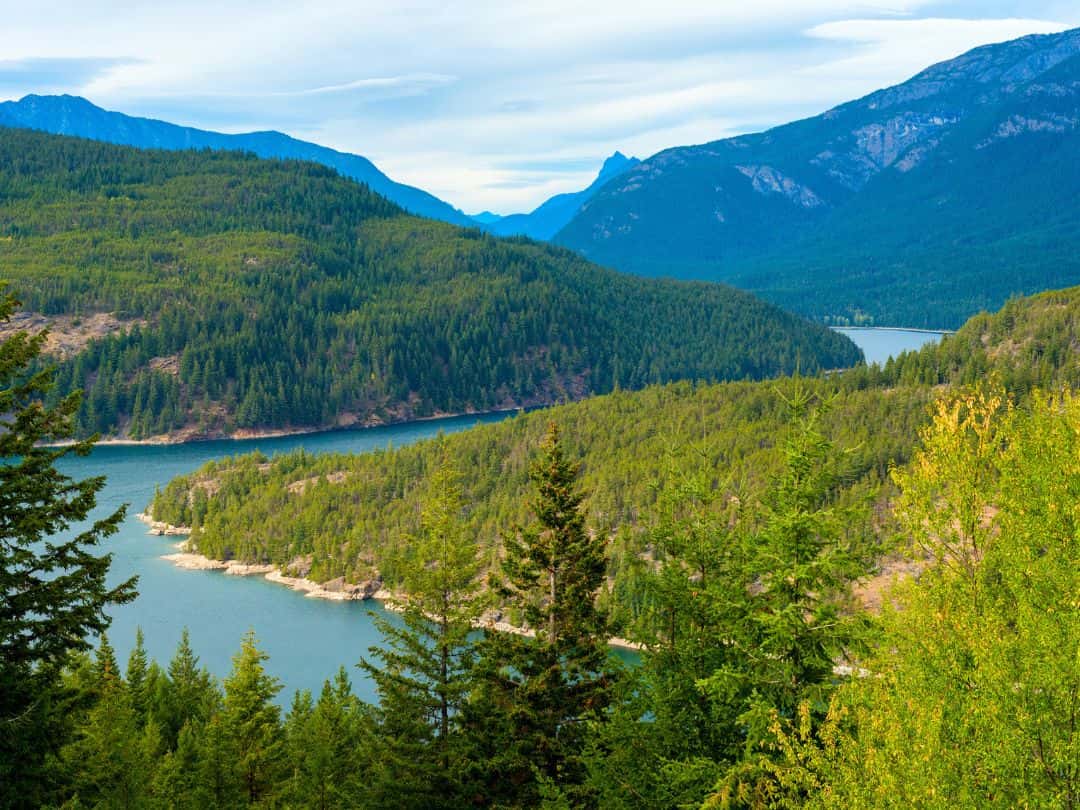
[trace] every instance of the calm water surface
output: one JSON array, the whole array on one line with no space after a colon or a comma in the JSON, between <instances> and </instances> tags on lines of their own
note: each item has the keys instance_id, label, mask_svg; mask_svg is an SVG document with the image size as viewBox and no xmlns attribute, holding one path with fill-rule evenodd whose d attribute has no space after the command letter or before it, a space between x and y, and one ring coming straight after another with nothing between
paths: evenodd
<instances>
[{"instance_id":1,"label":"calm water surface","mask_svg":"<svg viewBox=\"0 0 1080 810\"><path fill-rule=\"evenodd\" d=\"M917 350L927 343L936 342L947 332L941 332L883 328L842 328L838 327L834 330L847 336L862 349L868 364L884 364L890 357L894 357L906 351Z\"/></svg>"},{"instance_id":2,"label":"calm water surface","mask_svg":"<svg viewBox=\"0 0 1080 810\"><path fill-rule=\"evenodd\" d=\"M253 627L263 649L271 656L267 668L286 685L278 701L287 705L295 689L308 688L317 694L323 681L344 665L349 669L356 693L370 700L374 694L371 684L354 665L379 638L368 611L382 612L377 602L334 602L309 598L258 577L227 576L219 572L186 571L162 559L180 538L148 535L146 526L133 517L149 503L156 485L164 485L174 476L195 470L208 460L259 450L269 455L302 447L311 452L358 452L407 444L445 432L457 432L481 422L499 421L510 414L493 414L426 421L395 426L270 439L219 441L167 446L98 446L88 458L66 458L62 463L63 471L77 478L106 474L108 483L98 498L98 517L128 502L130 513L117 535L105 541L105 549L113 553L112 579L115 583L137 573L139 597L131 604L113 608L110 637L123 666L133 644L136 627L143 627L149 654L164 666L172 656L184 626L189 628L194 649L208 669L219 678L227 675L243 633Z\"/></svg>"},{"instance_id":3,"label":"calm water surface","mask_svg":"<svg viewBox=\"0 0 1080 810\"><path fill-rule=\"evenodd\" d=\"M311 452L361 452L405 444L509 417L506 413L425 421L387 427L276 438L160 446L100 446L87 459L72 458L62 461L62 470L76 478L107 475L107 485L98 497L97 517L108 513L127 502L130 512L117 535L107 540L104 548L114 554L111 579L116 582L137 574L139 597L131 604L113 608L110 638L123 664L131 650L137 626L144 630L148 653L163 665L171 658L183 628L187 627L202 664L219 678L227 675L242 634L252 628L270 659L266 667L286 686L278 700L286 705L295 689L310 689L317 694L323 681L344 665L348 668L357 693L366 700L375 697L371 682L354 666L379 639L368 612L386 615L377 602L335 602L309 598L258 577L236 577L217 572L183 570L160 558L173 550L178 538L153 536L133 515L145 509L157 485L163 486L175 476L193 471L209 460L259 450L270 456L302 447ZM943 333L890 329L842 329L864 352L870 364L940 339ZM619 657L633 662L634 654L619 652Z\"/></svg>"}]
</instances>

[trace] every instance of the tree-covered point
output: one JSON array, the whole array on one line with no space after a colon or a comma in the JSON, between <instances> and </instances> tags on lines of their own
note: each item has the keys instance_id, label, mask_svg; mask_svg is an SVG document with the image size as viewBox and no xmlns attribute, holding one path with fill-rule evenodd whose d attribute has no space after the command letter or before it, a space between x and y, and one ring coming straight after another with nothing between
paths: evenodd
<instances>
[{"instance_id":1,"label":"tree-covered point","mask_svg":"<svg viewBox=\"0 0 1080 810\"><path fill-rule=\"evenodd\" d=\"M859 360L859 351L846 339L724 286L638 279L599 269L568 251L520 239L504 240L409 216L365 187L319 165L224 152L154 152L6 128L0 131L0 271L30 311L68 318L54 328L74 330L92 313L111 313L118 322L60 364L57 391L85 389L80 429L142 438L168 433L189 437L232 433L238 429L313 428L552 402L679 379L757 379L785 372L851 366Z\"/></svg>"},{"instance_id":2,"label":"tree-covered point","mask_svg":"<svg viewBox=\"0 0 1080 810\"><path fill-rule=\"evenodd\" d=\"M320 581L341 577L358 582L379 574L390 587L402 585L395 564L400 539L417 532L420 499L445 452L452 467L461 472L463 494L487 567L496 565L501 531L525 518L529 450L539 444L550 419L562 426L568 451L581 460L589 524L617 536L609 563L617 606L633 615L639 601L636 562L644 550L642 533L623 529L638 525L641 511L651 509L665 486L704 465L717 471L713 484L743 498L754 498L782 460L775 441L786 425L792 380L711 384L676 383L635 392L622 391L480 427L431 442L360 455L291 453L271 459L255 454L209 463L194 474L175 479L157 494L150 508L157 520L194 527L197 548L209 557L275 564ZM1075 346L1080 327L1080 287L1012 301L998 313L978 315L954 335L887 363L800 382L812 397L831 402L821 418L823 433L849 449L847 473L850 493L879 492L890 466L906 462L936 389L945 384L968 384L992 374L1021 399L1035 386L1047 388L1080 382L1080 367Z\"/></svg>"},{"instance_id":3,"label":"tree-covered point","mask_svg":"<svg viewBox=\"0 0 1080 810\"><path fill-rule=\"evenodd\" d=\"M502 532L524 519L530 450L540 442L549 419L563 427L568 451L583 461L582 482L591 494L586 505L590 524L608 533L636 523L640 510L650 507L656 499L655 482L701 463L731 474L733 491L751 495L781 460L774 439L784 426L789 382L708 384L677 383L636 392L620 392L513 418L444 438L451 465L462 473L463 494L487 568L497 562ZM402 584L396 564L402 538L416 533L420 498L438 467L437 443L424 443L359 455L290 453L270 459L258 453L210 463L190 475L175 479L156 494L150 510L156 520L193 527L198 551L210 557L272 563L321 582L341 576L355 583L379 574L391 588ZM914 431L932 394L929 386L912 386L890 391L880 388L840 392L825 419L829 429L858 447L852 454L852 477L881 481L891 461L906 458ZM618 569L625 555L627 565L642 551L640 535L627 532L615 543L612 572L621 587ZM835 387L822 379L804 383L818 397L827 397Z\"/></svg>"},{"instance_id":4,"label":"tree-covered point","mask_svg":"<svg viewBox=\"0 0 1080 810\"><path fill-rule=\"evenodd\" d=\"M283 685L270 675L252 633L245 635L229 676L220 684L201 668L185 633L167 669L148 660L140 633L124 674L104 637L95 656L70 655L62 683L73 699L36 799L12 806L116 807L599 808L618 810L696 808L1074 808L1080 795L1080 671L1075 664L1080 650L1080 528L1074 504L1080 496L1080 403L1075 394L1034 394L1019 403L991 384L944 391L921 430L912 463L892 472L897 489L889 505L903 555L921 573L893 583L881 614L861 610L849 597L876 553L875 526L882 518L863 501L841 501L850 448L832 443L808 386L794 386L787 406L794 420L779 436L783 458L755 504L735 502L712 483L717 470L706 462L663 489L647 532L655 555L642 580L651 601L632 629L643 646L641 666L620 671L599 655L606 630L594 600L605 539L581 520L578 482L566 457L532 453L535 493L519 551L500 566L520 609L541 632L534 638L471 629L481 605L468 521L445 452L421 502L423 517L407 563L414 591L403 602L405 623L383 624L384 642L363 665L379 686L377 706L356 698L344 668L317 695L298 691L284 714L274 700Z\"/></svg>"}]
</instances>

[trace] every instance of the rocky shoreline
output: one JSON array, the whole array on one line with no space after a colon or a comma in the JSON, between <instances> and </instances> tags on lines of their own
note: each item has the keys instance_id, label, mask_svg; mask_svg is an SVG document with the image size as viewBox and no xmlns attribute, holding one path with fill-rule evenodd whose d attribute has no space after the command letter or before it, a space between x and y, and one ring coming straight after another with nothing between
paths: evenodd
<instances>
[{"instance_id":1,"label":"rocky shoreline","mask_svg":"<svg viewBox=\"0 0 1080 810\"><path fill-rule=\"evenodd\" d=\"M183 569L203 571L218 570L233 576L263 576L267 581L283 585L308 597L336 601L355 601L378 600L389 610L399 610L405 599L403 595L394 593L385 588L381 580L375 579L356 584L346 582L343 577L321 583L302 577L287 576L276 565L246 563L236 560L216 560L191 550L190 527L176 526L158 521L143 512L135 516L149 527L149 533L160 536L185 536L189 538L176 544L177 551L160 557ZM503 621L501 613L494 612L476 621L477 628L517 634L531 637L535 635L535 630ZM639 651L644 646L622 638L614 637L608 640L610 646Z\"/></svg>"},{"instance_id":2,"label":"rocky shoreline","mask_svg":"<svg viewBox=\"0 0 1080 810\"><path fill-rule=\"evenodd\" d=\"M131 439L112 436L100 438L94 444L101 446L165 446L215 441L246 441L264 439L284 438L351 430L359 430L472 416L479 417L549 406L558 402L553 400L520 404L488 409L453 412L439 412L426 416L417 417L409 416L381 418L370 418L363 421L343 422L315 427L275 428L258 430L252 429L239 429L228 432L221 430L201 431L182 429L144 439ZM45 446L60 447L74 444L77 440L65 440L57 442L48 442Z\"/></svg>"},{"instance_id":3,"label":"rocky shoreline","mask_svg":"<svg viewBox=\"0 0 1080 810\"><path fill-rule=\"evenodd\" d=\"M262 576L269 581L286 586L309 597L338 601L377 599L388 599L392 595L381 587L381 581L375 580L355 585L346 582L341 578L324 583L318 583L306 578L286 576L277 566L270 564L246 563L236 560L222 560L210 558L192 549L190 527L173 525L155 520L144 512L135 516L149 527L149 533L160 536L185 536L189 538L176 544L177 552L161 555L162 558L185 570L219 570L228 575L239 576Z\"/></svg>"}]
</instances>

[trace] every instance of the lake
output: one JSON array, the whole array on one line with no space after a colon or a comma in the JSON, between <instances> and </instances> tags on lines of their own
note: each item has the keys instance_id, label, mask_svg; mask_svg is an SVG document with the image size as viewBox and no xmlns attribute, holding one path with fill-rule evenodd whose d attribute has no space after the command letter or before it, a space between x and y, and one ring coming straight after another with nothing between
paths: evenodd
<instances>
[{"instance_id":1,"label":"lake","mask_svg":"<svg viewBox=\"0 0 1080 810\"><path fill-rule=\"evenodd\" d=\"M368 612L387 615L376 601L341 602L313 599L261 578L229 576L217 571L181 570L160 557L173 551L179 538L150 535L135 515L147 506L157 485L163 486L175 476L193 471L209 460L259 450L270 456L302 447L309 452L365 452L391 445L398 446L509 417L509 412L423 421L384 427L240 441L223 440L176 445L140 446L110 445L97 447L89 457L64 459L60 467L76 479L104 474L108 483L99 496L95 516L104 515L127 502L130 512L117 535L106 540L104 548L113 554L112 582L138 574L140 595L132 604L113 608L110 639L123 666L133 644L136 628L142 626L149 655L164 666L171 657L184 627L189 628L193 647L203 663L217 678L227 675L243 634L251 627L270 658L266 668L286 685L278 700L286 706L296 689L308 688L317 694L324 680L346 665L358 696L374 699L372 683L354 666L380 638ZM894 329L842 329L874 363L940 338L942 333ZM631 662L634 654L617 650L618 657Z\"/></svg>"},{"instance_id":2,"label":"lake","mask_svg":"<svg viewBox=\"0 0 1080 810\"><path fill-rule=\"evenodd\" d=\"M88 458L66 458L59 466L76 479L106 474L107 485L99 495L95 516L102 516L128 502L130 511L118 534L106 540L103 548L113 554L111 581L118 582L137 573L139 597L132 604L111 608L113 623L108 635L124 667L138 626L144 630L148 653L164 667L172 656L184 626L189 628L193 647L204 665L219 678L228 674L243 633L253 627L262 648L271 656L266 669L285 683L278 702L287 706L295 689L310 688L317 696L320 685L343 665L348 668L357 694L369 700L375 697L372 685L355 665L379 639L368 612L383 613L377 601L335 602L310 598L259 577L237 577L215 572L183 570L162 559L180 538L149 535L146 526L134 516L150 502L156 485L165 485L172 477L193 471L208 460L260 450L269 455L302 447L311 452L361 452L401 445L509 417L504 413L417 422L394 426L276 438L153 446L99 445Z\"/></svg>"},{"instance_id":3,"label":"lake","mask_svg":"<svg viewBox=\"0 0 1080 810\"><path fill-rule=\"evenodd\" d=\"M906 351L918 350L926 344L937 341L948 332L906 329L855 327L850 328L834 327L835 331L839 332L847 336L863 350L868 364L878 363L883 365L890 357L894 357Z\"/></svg>"}]
</instances>

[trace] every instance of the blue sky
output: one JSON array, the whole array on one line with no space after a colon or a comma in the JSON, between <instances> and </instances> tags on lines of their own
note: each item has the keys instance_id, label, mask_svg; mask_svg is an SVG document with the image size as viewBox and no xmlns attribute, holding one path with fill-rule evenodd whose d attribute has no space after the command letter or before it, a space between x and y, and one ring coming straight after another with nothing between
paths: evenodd
<instances>
[{"instance_id":1,"label":"blue sky","mask_svg":"<svg viewBox=\"0 0 1080 810\"><path fill-rule=\"evenodd\" d=\"M5 9L0 68L0 98L18 98L27 93L78 93L107 108L223 131L273 129L369 157L395 179L419 185L468 211L525 211L552 194L585 186L614 149L644 157L668 146L709 141L811 115L909 76L926 66L983 43L1080 26L1080 2L933 0L668 0L652 3L564 0L529 3L332 0L97 1L39 2Z\"/></svg>"}]
</instances>

